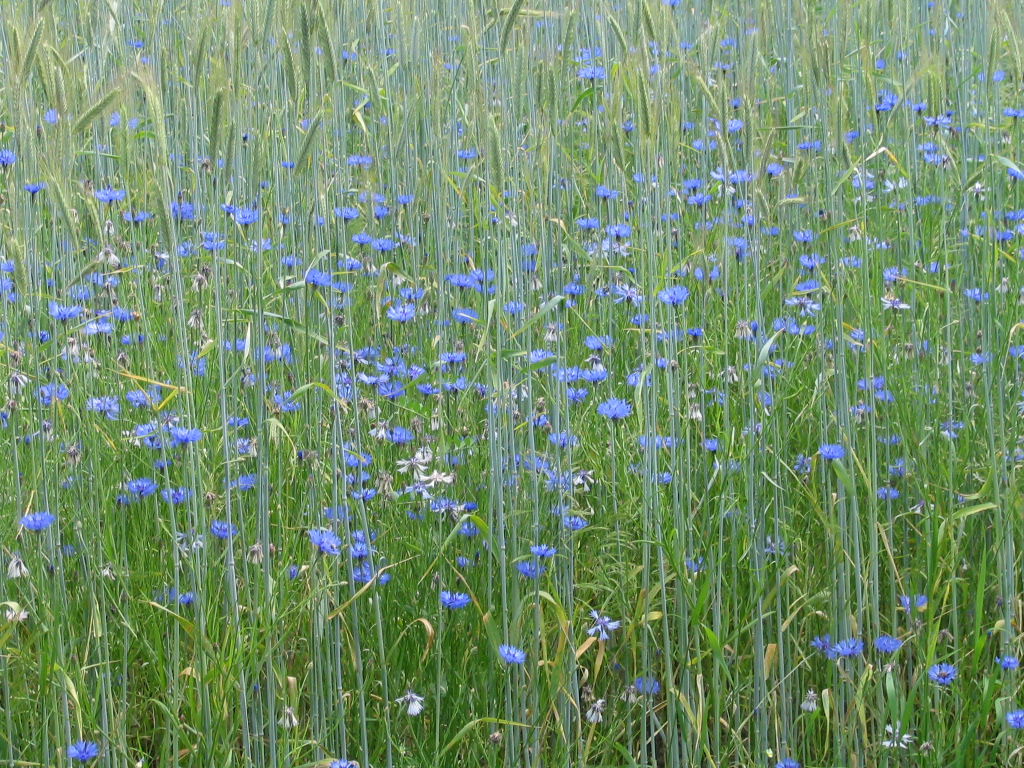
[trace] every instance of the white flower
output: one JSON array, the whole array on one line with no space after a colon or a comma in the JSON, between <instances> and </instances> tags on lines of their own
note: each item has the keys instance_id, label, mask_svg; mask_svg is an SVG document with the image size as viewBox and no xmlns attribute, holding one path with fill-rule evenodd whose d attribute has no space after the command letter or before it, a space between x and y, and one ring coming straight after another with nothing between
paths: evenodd
<instances>
[{"instance_id":1,"label":"white flower","mask_svg":"<svg viewBox=\"0 0 1024 768\"><path fill-rule=\"evenodd\" d=\"M890 310L894 312L908 309L911 307L894 295L890 293L881 299L883 306L883 310Z\"/></svg>"},{"instance_id":2,"label":"white flower","mask_svg":"<svg viewBox=\"0 0 1024 768\"><path fill-rule=\"evenodd\" d=\"M888 748L895 748L906 749L913 743L914 739L911 730L901 734L901 724L898 720L894 726L890 724L885 726L885 731L888 737L882 741L882 746Z\"/></svg>"},{"instance_id":3,"label":"white flower","mask_svg":"<svg viewBox=\"0 0 1024 768\"><path fill-rule=\"evenodd\" d=\"M590 707L585 717L588 722L594 724L602 722L603 718L603 713L605 706L605 699L597 699Z\"/></svg>"},{"instance_id":4,"label":"white flower","mask_svg":"<svg viewBox=\"0 0 1024 768\"><path fill-rule=\"evenodd\" d=\"M19 622L28 620L29 615L27 611L21 609L20 605L13 603L9 603L5 611L5 617L8 622Z\"/></svg>"},{"instance_id":5,"label":"white flower","mask_svg":"<svg viewBox=\"0 0 1024 768\"><path fill-rule=\"evenodd\" d=\"M424 698L416 694L412 689L408 689L404 695L395 700L396 702L407 706L406 712L410 716L416 717L423 711L424 705Z\"/></svg>"},{"instance_id":6,"label":"white flower","mask_svg":"<svg viewBox=\"0 0 1024 768\"><path fill-rule=\"evenodd\" d=\"M439 483L446 484L452 484L455 479L454 475L449 473L444 473L438 470L434 470L432 473L423 476L419 479L429 488L433 487Z\"/></svg>"}]
</instances>

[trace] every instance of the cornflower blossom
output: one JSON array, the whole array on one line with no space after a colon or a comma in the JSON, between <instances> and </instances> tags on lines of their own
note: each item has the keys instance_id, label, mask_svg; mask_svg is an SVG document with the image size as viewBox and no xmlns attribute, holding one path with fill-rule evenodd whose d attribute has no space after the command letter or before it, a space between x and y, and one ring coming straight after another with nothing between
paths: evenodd
<instances>
[{"instance_id":1,"label":"cornflower blossom","mask_svg":"<svg viewBox=\"0 0 1024 768\"><path fill-rule=\"evenodd\" d=\"M929 668L928 673L929 678L938 685L947 686L951 684L957 677L958 671L955 666L947 663L938 663Z\"/></svg>"},{"instance_id":2,"label":"cornflower blossom","mask_svg":"<svg viewBox=\"0 0 1024 768\"><path fill-rule=\"evenodd\" d=\"M501 644L498 650L500 656L505 663L509 665L518 665L524 663L526 659L526 655L524 651L512 645L506 644Z\"/></svg>"},{"instance_id":3,"label":"cornflower blossom","mask_svg":"<svg viewBox=\"0 0 1024 768\"><path fill-rule=\"evenodd\" d=\"M96 758L99 754L99 748L97 744L86 740L82 740L72 744L67 747L66 754L72 761L84 763Z\"/></svg>"},{"instance_id":4,"label":"cornflower blossom","mask_svg":"<svg viewBox=\"0 0 1024 768\"><path fill-rule=\"evenodd\" d=\"M610 637L610 632L618 629L621 625L621 621L609 619L610 617L600 615L597 610L591 610L590 613L594 623L587 631L588 636L592 636L597 635L600 641L607 641Z\"/></svg>"},{"instance_id":5,"label":"cornflower blossom","mask_svg":"<svg viewBox=\"0 0 1024 768\"><path fill-rule=\"evenodd\" d=\"M46 511L27 513L20 520L20 524L27 530L36 532L44 530L48 527L56 520L55 516Z\"/></svg>"},{"instance_id":6,"label":"cornflower blossom","mask_svg":"<svg viewBox=\"0 0 1024 768\"><path fill-rule=\"evenodd\" d=\"M472 601L468 594L443 590L440 594L440 602L442 606L451 610L457 610L466 606Z\"/></svg>"},{"instance_id":7,"label":"cornflower blossom","mask_svg":"<svg viewBox=\"0 0 1024 768\"><path fill-rule=\"evenodd\" d=\"M620 420L626 418L632 412L632 405L624 400L617 398L611 398L606 401L598 405L596 409L598 414L614 421Z\"/></svg>"},{"instance_id":8,"label":"cornflower blossom","mask_svg":"<svg viewBox=\"0 0 1024 768\"><path fill-rule=\"evenodd\" d=\"M859 656L863 651L864 646L863 642L855 638L849 638L837 642L833 647L832 650L835 655L841 657L852 657Z\"/></svg>"},{"instance_id":9,"label":"cornflower blossom","mask_svg":"<svg viewBox=\"0 0 1024 768\"><path fill-rule=\"evenodd\" d=\"M824 443L819 448L819 452L822 458L826 460L837 460L842 459L845 455L845 449L839 444Z\"/></svg>"}]
</instances>

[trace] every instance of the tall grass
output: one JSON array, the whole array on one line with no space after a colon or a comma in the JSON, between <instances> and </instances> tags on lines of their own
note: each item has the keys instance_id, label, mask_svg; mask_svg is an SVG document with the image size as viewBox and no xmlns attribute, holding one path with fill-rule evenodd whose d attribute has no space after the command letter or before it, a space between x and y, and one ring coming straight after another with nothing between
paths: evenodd
<instances>
[{"instance_id":1,"label":"tall grass","mask_svg":"<svg viewBox=\"0 0 1024 768\"><path fill-rule=\"evenodd\" d=\"M0 361L7 391L0 412L0 543L7 566L0 599L0 760L9 765L329 766L713 766L1020 765L1021 495L1024 329L1021 8L1013 2L521 2L10 0L0 23Z\"/></svg>"}]
</instances>

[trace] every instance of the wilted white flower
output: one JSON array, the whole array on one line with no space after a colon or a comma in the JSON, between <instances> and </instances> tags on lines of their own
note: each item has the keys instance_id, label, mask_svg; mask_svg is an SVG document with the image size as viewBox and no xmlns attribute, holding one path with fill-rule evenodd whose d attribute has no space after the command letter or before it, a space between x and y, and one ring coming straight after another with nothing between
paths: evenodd
<instances>
[{"instance_id":1,"label":"wilted white flower","mask_svg":"<svg viewBox=\"0 0 1024 768\"><path fill-rule=\"evenodd\" d=\"M593 470L581 470L576 473L573 478L572 483L574 487L582 489L584 492L589 491L594 481Z\"/></svg>"},{"instance_id":2,"label":"wilted white flower","mask_svg":"<svg viewBox=\"0 0 1024 768\"><path fill-rule=\"evenodd\" d=\"M257 564L261 564L263 560L263 550L261 542L256 542L248 548L247 555L247 559L250 563Z\"/></svg>"},{"instance_id":3,"label":"wilted white flower","mask_svg":"<svg viewBox=\"0 0 1024 768\"><path fill-rule=\"evenodd\" d=\"M590 707L585 717L586 717L587 721L593 724L602 722L603 718L603 713L605 706L605 699L596 699Z\"/></svg>"},{"instance_id":4,"label":"wilted white flower","mask_svg":"<svg viewBox=\"0 0 1024 768\"><path fill-rule=\"evenodd\" d=\"M286 729L290 729L295 728L298 724L298 719L291 707L285 707L284 711L278 722L280 726Z\"/></svg>"},{"instance_id":5,"label":"wilted white flower","mask_svg":"<svg viewBox=\"0 0 1024 768\"><path fill-rule=\"evenodd\" d=\"M18 395L25 387L28 384L29 380L28 376L19 371L15 371L10 375L9 382L10 389L13 395Z\"/></svg>"},{"instance_id":6,"label":"wilted white flower","mask_svg":"<svg viewBox=\"0 0 1024 768\"><path fill-rule=\"evenodd\" d=\"M801 709L806 712L815 712L818 708L818 694L813 689L809 689L806 693L804 701L800 705Z\"/></svg>"},{"instance_id":7,"label":"wilted white flower","mask_svg":"<svg viewBox=\"0 0 1024 768\"><path fill-rule=\"evenodd\" d=\"M13 579L21 578L29 575L29 572L21 557L15 553L8 564L7 573L8 578Z\"/></svg>"},{"instance_id":8,"label":"wilted white flower","mask_svg":"<svg viewBox=\"0 0 1024 768\"><path fill-rule=\"evenodd\" d=\"M395 700L397 703L405 705L407 707L406 711L409 716L417 716L423 711L424 705L424 698L416 694L412 689L408 689L404 695Z\"/></svg>"}]
</instances>

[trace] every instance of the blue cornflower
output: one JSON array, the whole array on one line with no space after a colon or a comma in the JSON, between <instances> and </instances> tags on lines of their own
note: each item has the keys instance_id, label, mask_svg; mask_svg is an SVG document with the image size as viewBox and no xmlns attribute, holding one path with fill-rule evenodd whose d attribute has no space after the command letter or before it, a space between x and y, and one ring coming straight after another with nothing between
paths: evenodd
<instances>
[{"instance_id":1,"label":"blue cornflower","mask_svg":"<svg viewBox=\"0 0 1024 768\"><path fill-rule=\"evenodd\" d=\"M192 496L192 490L182 487L177 488L166 488L161 491L161 495L164 500L171 504L179 504L183 503Z\"/></svg>"},{"instance_id":2,"label":"blue cornflower","mask_svg":"<svg viewBox=\"0 0 1024 768\"><path fill-rule=\"evenodd\" d=\"M312 529L307 532L311 543L319 549L322 553L330 555L338 555L340 551L341 542L339 537L332 531L328 529Z\"/></svg>"},{"instance_id":3,"label":"blue cornflower","mask_svg":"<svg viewBox=\"0 0 1024 768\"><path fill-rule=\"evenodd\" d=\"M129 223L140 224L152 218L152 214L146 211L126 211L122 214L122 218Z\"/></svg>"},{"instance_id":4,"label":"blue cornflower","mask_svg":"<svg viewBox=\"0 0 1024 768\"><path fill-rule=\"evenodd\" d=\"M211 521L210 530L211 534L217 538L222 539L227 539L237 534L237 528L236 526L225 521L217 520Z\"/></svg>"},{"instance_id":5,"label":"blue cornflower","mask_svg":"<svg viewBox=\"0 0 1024 768\"><path fill-rule=\"evenodd\" d=\"M938 663L929 668L928 674L931 680L939 685L948 686L956 679L958 672L955 666L945 663Z\"/></svg>"},{"instance_id":6,"label":"blue cornflower","mask_svg":"<svg viewBox=\"0 0 1024 768\"><path fill-rule=\"evenodd\" d=\"M68 746L66 751L67 755L71 760L84 763L97 757L99 753L99 748L97 744L83 740L74 743Z\"/></svg>"},{"instance_id":7,"label":"blue cornflower","mask_svg":"<svg viewBox=\"0 0 1024 768\"><path fill-rule=\"evenodd\" d=\"M647 677L639 677L634 680L633 686L639 694L646 695L656 695L660 690L660 684L656 679Z\"/></svg>"},{"instance_id":8,"label":"blue cornflower","mask_svg":"<svg viewBox=\"0 0 1024 768\"><path fill-rule=\"evenodd\" d=\"M526 658L526 653L522 650L512 645L506 644L499 645L499 654L506 664L521 664L525 662Z\"/></svg>"},{"instance_id":9,"label":"blue cornflower","mask_svg":"<svg viewBox=\"0 0 1024 768\"><path fill-rule=\"evenodd\" d=\"M393 305L387 310L386 314L388 318L394 321L403 323L408 322L415 318L415 306L412 304L401 304L399 305Z\"/></svg>"},{"instance_id":10,"label":"blue cornflower","mask_svg":"<svg viewBox=\"0 0 1024 768\"><path fill-rule=\"evenodd\" d=\"M926 595L919 594L914 596L913 601L913 608L919 611L925 610L928 602ZM911 597L906 595L902 595L898 598L901 609L908 614L911 612Z\"/></svg>"},{"instance_id":11,"label":"blue cornflower","mask_svg":"<svg viewBox=\"0 0 1024 768\"><path fill-rule=\"evenodd\" d=\"M819 450L821 457L826 460L835 460L842 459L845 455L845 450L841 445L837 444L824 443L820 445Z\"/></svg>"},{"instance_id":12,"label":"blue cornflower","mask_svg":"<svg viewBox=\"0 0 1024 768\"><path fill-rule=\"evenodd\" d=\"M117 190L107 187L95 190L94 195L98 201L108 204L117 201L123 201L127 193L123 190Z\"/></svg>"},{"instance_id":13,"label":"blue cornflower","mask_svg":"<svg viewBox=\"0 0 1024 768\"><path fill-rule=\"evenodd\" d=\"M902 641L889 635L882 634L874 640L874 646L880 653L889 654L894 653L902 647Z\"/></svg>"},{"instance_id":14,"label":"blue cornflower","mask_svg":"<svg viewBox=\"0 0 1024 768\"><path fill-rule=\"evenodd\" d=\"M116 396L102 396L104 397L89 398L86 402L86 410L102 414L109 420L117 420L120 410L120 405Z\"/></svg>"},{"instance_id":15,"label":"blue cornflower","mask_svg":"<svg viewBox=\"0 0 1024 768\"><path fill-rule=\"evenodd\" d=\"M16 155L12 150L6 149L0 149L0 167L7 168L13 165L16 161Z\"/></svg>"},{"instance_id":16,"label":"blue cornflower","mask_svg":"<svg viewBox=\"0 0 1024 768\"><path fill-rule=\"evenodd\" d=\"M229 489L236 489L240 491L246 491L254 489L258 483L258 476L255 474L244 474L229 482Z\"/></svg>"},{"instance_id":17,"label":"blue cornflower","mask_svg":"<svg viewBox=\"0 0 1024 768\"><path fill-rule=\"evenodd\" d=\"M611 224L605 227L606 234L610 237L618 239L628 238L631 234L631 226L627 224Z\"/></svg>"},{"instance_id":18,"label":"blue cornflower","mask_svg":"<svg viewBox=\"0 0 1024 768\"><path fill-rule=\"evenodd\" d=\"M168 430L173 447L180 447L199 442L202 438L203 434L201 430L197 428L172 427Z\"/></svg>"},{"instance_id":19,"label":"blue cornflower","mask_svg":"<svg viewBox=\"0 0 1024 768\"><path fill-rule=\"evenodd\" d=\"M128 481L125 485L127 491L141 498L147 497L156 493L157 489L156 483L150 478L143 477Z\"/></svg>"},{"instance_id":20,"label":"blue cornflower","mask_svg":"<svg viewBox=\"0 0 1024 768\"><path fill-rule=\"evenodd\" d=\"M291 412L298 411L301 407L301 403L293 398L291 391L286 391L282 393L275 393L273 396L274 403L279 407L282 412Z\"/></svg>"},{"instance_id":21,"label":"blue cornflower","mask_svg":"<svg viewBox=\"0 0 1024 768\"><path fill-rule=\"evenodd\" d=\"M1004 670L1010 671L1017 669L1020 664L1019 660L1015 657L1010 655L1006 655L1001 657L996 657L995 662Z\"/></svg>"},{"instance_id":22,"label":"blue cornflower","mask_svg":"<svg viewBox=\"0 0 1024 768\"><path fill-rule=\"evenodd\" d=\"M70 391L67 386L59 383L54 383L50 384L45 384L38 389L38 397L40 401L44 406L51 406L55 400L60 401L66 400L70 395Z\"/></svg>"},{"instance_id":23,"label":"blue cornflower","mask_svg":"<svg viewBox=\"0 0 1024 768\"><path fill-rule=\"evenodd\" d=\"M604 80L606 76L605 68L601 66L589 65L578 69L577 74L577 78L585 80Z\"/></svg>"},{"instance_id":24,"label":"blue cornflower","mask_svg":"<svg viewBox=\"0 0 1024 768\"><path fill-rule=\"evenodd\" d=\"M316 287L329 287L332 282L331 275L322 271L311 268L306 273L304 279L305 284Z\"/></svg>"},{"instance_id":25,"label":"blue cornflower","mask_svg":"<svg viewBox=\"0 0 1024 768\"><path fill-rule=\"evenodd\" d=\"M832 650L833 646L831 640L831 638L829 634L819 636L815 636L810 643L811 647L828 655Z\"/></svg>"},{"instance_id":26,"label":"blue cornflower","mask_svg":"<svg viewBox=\"0 0 1024 768\"><path fill-rule=\"evenodd\" d=\"M800 768L800 763L794 759L787 757L777 762L775 768Z\"/></svg>"},{"instance_id":27,"label":"blue cornflower","mask_svg":"<svg viewBox=\"0 0 1024 768\"><path fill-rule=\"evenodd\" d=\"M395 426L390 429L385 436L385 439L394 444L406 444L412 441L414 437L413 433L409 429L399 426Z\"/></svg>"},{"instance_id":28,"label":"blue cornflower","mask_svg":"<svg viewBox=\"0 0 1024 768\"><path fill-rule=\"evenodd\" d=\"M440 602L442 606L451 610L456 610L465 607L470 603L471 599L469 595L461 592L454 592L443 590L440 594Z\"/></svg>"},{"instance_id":29,"label":"blue cornflower","mask_svg":"<svg viewBox=\"0 0 1024 768\"><path fill-rule=\"evenodd\" d=\"M671 306L679 306L683 304L688 297L690 292L685 286L679 285L674 285L659 291L657 296L660 301Z\"/></svg>"},{"instance_id":30,"label":"blue cornflower","mask_svg":"<svg viewBox=\"0 0 1024 768\"><path fill-rule=\"evenodd\" d=\"M860 655L863 651L864 643L858 639L854 638L848 638L838 642L833 646L832 650L835 655L842 657L854 657Z\"/></svg>"},{"instance_id":31,"label":"blue cornflower","mask_svg":"<svg viewBox=\"0 0 1024 768\"><path fill-rule=\"evenodd\" d=\"M611 420L620 420L626 418L631 413L632 407L630 403L618 398L610 398L597 406L597 413Z\"/></svg>"},{"instance_id":32,"label":"blue cornflower","mask_svg":"<svg viewBox=\"0 0 1024 768\"><path fill-rule=\"evenodd\" d=\"M1009 727L1015 729L1024 729L1024 710L1015 710L1007 713L1006 716L1006 721Z\"/></svg>"},{"instance_id":33,"label":"blue cornflower","mask_svg":"<svg viewBox=\"0 0 1024 768\"><path fill-rule=\"evenodd\" d=\"M20 524L29 531L41 531L50 526L57 519L52 514L46 511L27 513L20 520Z\"/></svg>"},{"instance_id":34,"label":"blue cornflower","mask_svg":"<svg viewBox=\"0 0 1024 768\"><path fill-rule=\"evenodd\" d=\"M597 635L599 640L606 641L610 638L610 632L616 630L621 626L621 622L617 620L611 620L610 617L600 615L597 610L591 610L590 615L594 623L587 631L588 636Z\"/></svg>"},{"instance_id":35,"label":"blue cornflower","mask_svg":"<svg viewBox=\"0 0 1024 768\"><path fill-rule=\"evenodd\" d=\"M74 319L80 316L83 311L83 307L76 305L66 306L60 305L55 302L49 302L49 315L54 319L60 322L66 322Z\"/></svg>"},{"instance_id":36,"label":"blue cornflower","mask_svg":"<svg viewBox=\"0 0 1024 768\"><path fill-rule=\"evenodd\" d=\"M565 528L573 532L580 531L589 525L587 520L577 515L567 515L562 517L562 522Z\"/></svg>"},{"instance_id":37,"label":"blue cornflower","mask_svg":"<svg viewBox=\"0 0 1024 768\"><path fill-rule=\"evenodd\" d=\"M577 388L567 387L566 392L567 400L571 403L579 403L585 400L589 394L589 390L585 388Z\"/></svg>"},{"instance_id":38,"label":"blue cornflower","mask_svg":"<svg viewBox=\"0 0 1024 768\"><path fill-rule=\"evenodd\" d=\"M546 571L546 566L533 561L521 561L516 563L516 567L521 576L528 579L536 579L543 575Z\"/></svg>"}]
</instances>

